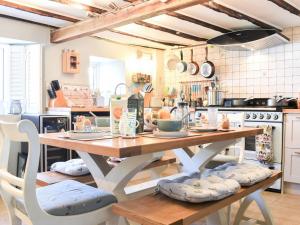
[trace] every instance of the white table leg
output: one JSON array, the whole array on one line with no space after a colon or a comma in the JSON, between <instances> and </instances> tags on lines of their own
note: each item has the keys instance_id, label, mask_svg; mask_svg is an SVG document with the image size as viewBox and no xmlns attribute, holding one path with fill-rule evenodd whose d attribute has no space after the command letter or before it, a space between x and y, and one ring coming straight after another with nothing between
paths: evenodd
<instances>
[{"instance_id":1,"label":"white table leg","mask_svg":"<svg viewBox=\"0 0 300 225\"><path fill-rule=\"evenodd\" d=\"M227 216L225 210L226 209L221 209L223 210L219 210L219 211L208 216L206 222L207 220L207 225L230 225L228 224L227 223Z\"/></svg>"},{"instance_id":2,"label":"white table leg","mask_svg":"<svg viewBox=\"0 0 300 225\"><path fill-rule=\"evenodd\" d=\"M161 157L161 154L157 154L157 153L141 155L127 158L123 161L117 166L113 168L109 168L109 165L104 161L104 157L92 155L85 152L77 152L80 156L86 163L98 187L105 190L113 193L117 196L119 200L127 198L124 189L128 183L138 172L142 171L144 167Z\"/></svg>"},{"instance_id":3,"label":"white table leg","mask_svg":"<svg viewBox=\"0 0 300 225\"><path fill-rule=\"evenodd\" d=\"M236 141L234 138L233 140L229 140L225 141L212 143L205 148L200 151L193 156L192 157L183 149L175 149L173 150L176 155L179 159L180 161L183 165L183 172L191 173L195 172L199 172L199 169L202 170L208 162L212 159L223 150L227 147L235 143Z\"/></svg>"},{"instance_id":4,"label":"white table leg","mask_svg":"<svg viewBox=\"0 0 300 225\"><path fill-rule=\"evenodd\" d=\"M259 190L247 196L243 201L236 215L233 225L239 225L243 218L246 210L254 200L257 204L265 220L264 224L265 223L267 225L272 225L276 224L274 222L271 214L266 203L261 194L263 190Z\"/></svg>"}]
</instances>

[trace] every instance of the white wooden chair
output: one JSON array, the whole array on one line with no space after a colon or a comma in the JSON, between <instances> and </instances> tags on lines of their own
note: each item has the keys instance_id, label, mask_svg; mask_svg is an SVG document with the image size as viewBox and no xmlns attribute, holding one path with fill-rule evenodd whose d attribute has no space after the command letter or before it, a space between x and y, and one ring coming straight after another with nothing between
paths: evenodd
<instances>
[{"instance_id":1,"label":"white wooden chair","mask_svg":"<svg viewBox=\"0 0 300 225\"><path fill-rule=\"evenodd\" d=\"M36 129L32 123L26 119L17 123L7 123L0 120L0 138L1 142L0 151L0 192L2 196L9 213L10 221L11 225L21 225L23 221L26 225L85 225L114 224L118 224L118 217L112 214L110 201L114 202L116 199L110 194L89 186L77 182L68 181L59 183L57 187L53 185L36 189L36 179L40 154L40 147L38 134ZM25 171L24 178L17 177L8 172L7 168L9 163L10 145L11 142L28 142L29 148L28 157ZM65 201L60 205L64 207L71 202L66 202L67 197L74 202L74 196L78 208L86 212L78 213L72 212L66 215L62 215L58 216L53 213L49 214L49 206L47 209L47 203L54 199L54 194L60 194L52 204L59 202L61 200ZM88 203L81 207L79 207L78 202L82 203L80 197L85 194L85 196L93 193L91 198L96 196L98 201L104 201L101 207L95 207L91 210L87 210ZM40 198L42 194L53 195L41 202ZM75 185L71 193L61 193L69 187ZM77 188L80 188L80 193L73 191ZM43 189L49 187L51 189ZM61 191L60 193L56 192Z\"/></svg>"}]
</instances>

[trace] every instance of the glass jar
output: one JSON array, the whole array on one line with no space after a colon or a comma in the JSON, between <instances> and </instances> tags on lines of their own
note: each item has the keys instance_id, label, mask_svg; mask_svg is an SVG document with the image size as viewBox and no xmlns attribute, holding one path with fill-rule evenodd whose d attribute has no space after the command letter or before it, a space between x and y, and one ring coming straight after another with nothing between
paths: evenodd
<instances>
[{"instance_id":1,"label":"glass jar","mask_svg":"<svg viewBox=\"0 0 300 225\"><path fill-rule=\"evenodd\" d=\"M21 102L20 100L12 100L10 106L10 114L12 114L17 115L22 113L22 109Z\"/></svg>"}]
</instances>

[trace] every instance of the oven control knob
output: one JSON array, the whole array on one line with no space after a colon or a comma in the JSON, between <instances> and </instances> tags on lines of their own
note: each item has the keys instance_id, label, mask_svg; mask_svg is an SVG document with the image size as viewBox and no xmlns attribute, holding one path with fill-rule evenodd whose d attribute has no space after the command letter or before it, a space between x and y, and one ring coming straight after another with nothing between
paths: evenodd
<instances>
[{"instance_id":1,"label":"oven control knob","mask_svg":"<svg viewBox=\"0 0 300 225\"><path fill-rule=\"evenodd\" d=\"M269 121L271 119L271 115L269 114L268 113L266 117Z\"/></svg>"},{"instance_id":2,"label":"oven control knob","mask_svg":"<svg viewBox=\"0 0 300 225\"><path fill-rule=\"evenodd\" d=\"M263 119L264 118L264 114L260 114L259 119Z\"/></svg>"},{"instance_id":3,"label":"oven control knob","mask_svg":"<svg viewBox=\"0 0 300 225\"><path fill-rule=\"evenodd\" d=\"M278 115L274 115L274 120L278 120L279 118L279 116Z\"/></svg>"},{"instance_id":4,"label":"oven control knob","mask_svg":"<svg viewBox=\"0 0 300 225\"><path fill-rule=\"evenodd\" d=\"M252 117L254 119L256 119L257 118L257 114L253 114Z\"/></svg>"},{"instance_id":5,"label":"oven control knob","mask_svg":"<svg viewBox=\"0 0 300 225\"><path fill-rule=\"evenodd\" d=\"M250 114L247 113L245 117L247 118L245 119L250 119Z\"/></svg>"}]
</instances>

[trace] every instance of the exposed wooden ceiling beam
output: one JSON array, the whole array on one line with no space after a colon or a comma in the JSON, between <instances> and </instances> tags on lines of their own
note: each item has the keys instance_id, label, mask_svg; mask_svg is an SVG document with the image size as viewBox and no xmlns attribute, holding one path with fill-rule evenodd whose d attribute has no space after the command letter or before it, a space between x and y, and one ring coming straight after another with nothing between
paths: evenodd
<instances>
[{"instance_id":1,"label":"exposed wooden ceiling beam","mask_svg":"<svg viewBox=\"0 0 300 225\"><path fill-rule=\"evenodd\" d=\"M187 46L187 45L175 43L161 41L155 40L141 36L132 34L130 33L125 32L113 29L110 29L112 30L108 30L111 32L127 36L140 39L156 43L165 45L170 46Z\"/></svg>"},{"instance_id":2,"label":"exposed wooden ceiling beam","mask_svg":"<svg viewBox=\"0 0 300 225\"><path fill-rule=\"evenodd\" d=\"M163 51L167 49L153 47L142 45L132 44L128 44L117 41L111 40L109 39L96 36L91 36L94 38L105 41L121 45L128 46L140 47L144 48L148 48L152 49L159 50Z\"/></svg>"},{"instance_id":3,"label":"exposed wooden ceiling beam","mask_svg":"<svg viewBox=\"0 0 300 225\"><path fill-rule=\"evenodd\" d=\"M139 21L134 23L149 28L157 30L168 33L184 38L189 39L195 41L207 41L207 39L203 38L188 34L178 31L164 27L150 23L148 23L143 21Z\"/></svg>"},{"instance_id":4,"label":"exposed wooden ceiling beam","mask_svg":"<svg viewBox=\"0 0 300 225\"><path fill-rule=\"evenodd\" d=\"M178 10L195 5L204 3L210 0L170 0L164 3L159 0L152 0L135 6L126 8L119 11L114 14L106 13L102 15L97 16L93 18L82 21L70 26L65 27L52 32L51 37L52 42L56 43L74 39L90 35L109 29L111 29L134 22L139 21L163 14L169 11L174 11Z\"/></svg>"},{"instance_id":5,"label":"exposed wooden ceiling beam","mask_svg":"<svg viewBox=\"0 0 300 225\"><path fill-rule=\"evenodd\" d=\"M226 14L231 17L241 20L246 20L262 28L269 29L274 29L278 31L282 31L278 28L273 26L256 19L252 17L237 11L222 5L215 2L210 1L203 4L205 6L215 11Z\"/></svg>"},{"instance_id":6,"label":"exposed wooden ceiling beam","mask_svg":"<svg viewBox=\"0 0 300 225\"><path fill-rule=\"evenodd\" d=\"M6 0L0 0L0 5L16 9L27 12L37 14L43 16L50 17L67 21L72 22L77 22L81 20L72 17L66 16L48 11L35 7L23 4L21 4Z\"/></svg>"},{"instance_id":7,"label":"exposed wooden ceiling beam","mask_svg":"<svg viewBox=\"0 0 300 225\"><path fill-rule=\"evenodd\" d=\"M101 14L106 12L106 10L87 4L79 2L75 0L51 0L51 1L63 4L72 6L73 5L77 6L76 5L80 6L83 10L93 13L97 14Z\"/></svg>"},{"instance_id":8,"label":"exposed wooden ceiling beam","mask_svg":"<svg viewBox=\"0 0 300 225\"><path fill-rule=\"evenodd\" d=\"M298 15L296 16L300 16L300 10L295 7L287 2L283 0L270 0L268 1L272 2L282 8L288 11L293 14Z\"/></svg>"},{"instance_id":9,"label":"exposed wooden ceiling beam","mask_svg":"<svg viewBox=\"0 0 300 225\"><path fill-rule=\"evenodd\" d=\"M227 33L232 31L224 28L214 25L198 19L196 19L192 17L187 16L177 12L168 12L167 15L170 16L186 21L211 29L222 33Z\"/></svg>"}]
</instances>

